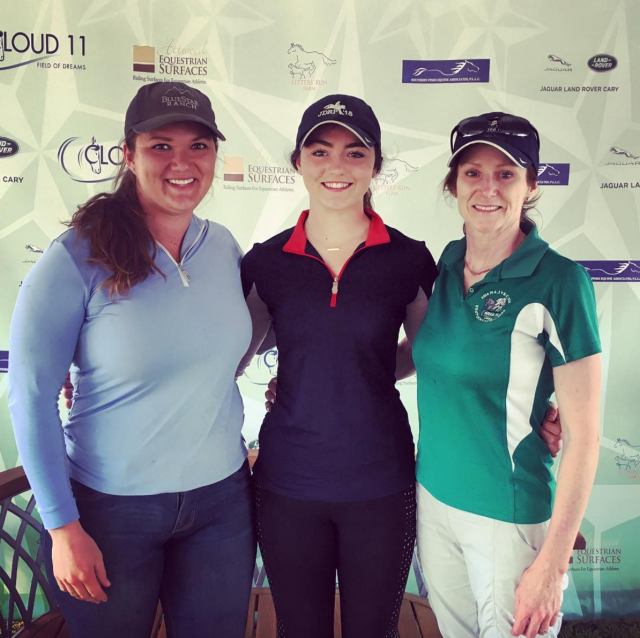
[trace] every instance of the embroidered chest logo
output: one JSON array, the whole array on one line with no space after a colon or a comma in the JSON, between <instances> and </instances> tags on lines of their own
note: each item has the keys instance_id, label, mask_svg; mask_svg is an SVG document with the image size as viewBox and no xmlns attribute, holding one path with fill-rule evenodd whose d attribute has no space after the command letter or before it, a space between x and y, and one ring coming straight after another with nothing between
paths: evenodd
<instances>
[{"instance_id":1,"label":"embroidered chest logo","mask_svg":"<svg viewBox=\"0 0 640 638\"><path fill-rule=\"evenodd\" d=\"M492 290L480 296L483 303L475 306L475 316L478 321L483 322L490 322L494 321L503 315L506 310L507 305L511 303L511 299L509 295L503 291L497 290Z\"/></svg>"}]
</instances>

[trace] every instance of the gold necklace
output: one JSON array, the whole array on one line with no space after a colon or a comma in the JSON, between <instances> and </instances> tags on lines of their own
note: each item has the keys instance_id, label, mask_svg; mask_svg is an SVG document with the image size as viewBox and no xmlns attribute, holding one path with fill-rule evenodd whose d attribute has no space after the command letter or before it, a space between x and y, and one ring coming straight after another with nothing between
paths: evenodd
<instances>
[{"instance_id":1,"label":"gold necklace","mask_svg":"<svg viewBox=\"0 0 640 638\"><path fill-rule=\"evenodd\" d=\"M466 269L473 275L476 276L486 273L493 269L496 266L493 266L484 270L476 271L472 270L469 265L467 261L466 256L464 260L464 261Z\"/></svg>"}]
</instances>

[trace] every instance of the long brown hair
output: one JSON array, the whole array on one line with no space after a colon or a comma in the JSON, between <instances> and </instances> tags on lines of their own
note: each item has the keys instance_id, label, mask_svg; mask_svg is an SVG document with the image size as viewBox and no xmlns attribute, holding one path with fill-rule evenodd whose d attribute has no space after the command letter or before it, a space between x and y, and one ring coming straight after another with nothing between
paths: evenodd
<instances>
[{"instance_id":1,"label":"long brown hair","mask_svg":"<svg viewBox=\"0 0 640 638\"><path fill-rule=\"evenodd\" d=\"M374 148L375 159L374 160L374 168L377 174L379 173L382 167L384 159L380 147L376 145ZM363 198L363 205L365 210L373 210L373 195L371 189L368 189ZM298 170L298 161L301 155L301 149L296 148L290 153L289 158L291 164L296 171ZM305 148L314 140L308 138L304 145Z\"/></svg>"},{"instance_id":2,"label":"long brown hair","mask_svg":"<svg viewBox=\"0 0 640 638\"><path fill-rule=\"evenodd\" d=\"M442 183L442 190L445 195L457 196L456 187L458 175L458 168L468 154L471 149L466 149L455 157ZM542 194L538 189L538 193L534 196L525 200L522 207L520 218L520 224L531 225L536 226L535 222L527 213L535 208ZM530 188L534 187L537 183L537 173L536 169L533 165L526 168L526 179L527 183ZM515 162L511 162L516 166Z\"/></svg>"}]
</instances>

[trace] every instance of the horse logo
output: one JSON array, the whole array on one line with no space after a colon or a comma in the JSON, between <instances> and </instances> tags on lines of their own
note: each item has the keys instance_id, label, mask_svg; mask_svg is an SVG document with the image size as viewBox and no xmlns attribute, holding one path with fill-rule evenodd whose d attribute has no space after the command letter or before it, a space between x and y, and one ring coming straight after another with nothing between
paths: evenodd
<instances>
[{"instance_id":1,"label":"horse logo","mask_svg":"<svg viewBox=\"0 0 640 638\"><path fill-rule=\"evenodd\" d=\"M329 104L324 106L324 109L328 111L332 111L336 114L340 115L344 115L346 112L346 106L342 105L339 100L334 104Z\"/></svg>"},{"instance_id":2,"label":"horse logo","mask_svg":"<svg viewBox=\"0 0 640 638\"><path fill-rule=\"evenodd\" d=\"M292 42L287 53L291 55L295 55L295 62L288 65L290 75L294 77L299 74L301 78L311 78L315 73L317 69L316 62L320 63L320 60L326 66L330 66L335 64L337 60L332 60L322 53L317 51L307 51L299 44Z\"/></svg>"},{"instance_id":3,"label":"horse logo","mask_svg":"<svg viewBox=\"0 0 640 638\"><path fill-rule=\"evenodd\" d=\"M561 172L550 164L545 164L539 166L538 173L538 177L539 177L546 173L547 177L557 177Z\"/></svg>"},{"instance_id":4,"label":"horse logo","mask_svg":"<svg viewBox=\"0 0 640 638\"><path fill-rule=\"evenodd\" d=\"M78 165L82 167L83 157L89 165L93 173L100 176L102 167L100 160L100 147L96 142L95 137L92 137L91 143L84 148L80 149L78 153Z\"/></svg>"},{"instance_id":5,"label":"horse logo","mask_svg":"<svg viewBox=\"0 0 640 638\"><path fill-rule=\"evenodd\" d=\"M625 156L630 159L636 160L640 159L640 157L636 156L625 150L614 146L610 148L610 152L613 154L621 155Z\"/></svg>"},{"instance_id":6,"label":"horse logo","mask_svg":"<svg viewBox=\"0 0 640 638\"><path fill-rule=\"evenodd\" d=\"M627 455L636 451L636 455L640 453L640 445L633 445L626 439L617 438L616 442L614 445L614 449L621 449L623 455Z\"/></svg>"},{"instance_id":7,"label":"horse logo","mask_svg":"<svg viewBox=\"0 0 640 638\"><path fill-rule=\"evenodd\" d=\"M506 311L506 307L511 301L510 295L502 291L491 291L481 296L484 301L484 306L481 311L479 305L475 305L475 315L477 320L485 323L494 321L503 315Z\"/></svg>"},{"instance_id":8,"label":"horse logo","mask_svg":"<svg viewBox=\"0 0 640 638\"><path fill-rule=\"evenodd\" d=\"M550 60L550 61L559 63L563 66L567 67L571 67L572 65L564 60L558 56L551 54L546 57Z\"/></svg>"},{"instance_id":9,"label":"horse logo","mask_svg":"<svg viewBox=\"0 0 640 638\"><path fill-rule=\"evenodd\" d=\"M415 70L413 74L414 77L418 77L425 73L439 73L443 76L449 77L458 75L465 69L471 73L478 73L480 69L477 65L470 61L465 59L466 60L456 61L453 66L449 70L449 74L440 69L435 68L429 69L425 67L421 67Z\"/></svg>"},{"instance_id":10,"label":"horse logo","mask_svg":"<svg viewBox=\"0 0 640 638\"><path fill-rule=\"evenodd\" d=\"M305 79L308 77L307 72L308 74L308 69L304 67L302 68L296 67L292 62L288 66L290 74L294 79L299 75L299 79Z\"/></svg>"},{"instance_id":11,"label":"horse logo","mask_svg":"<svg viewBox=\"0 0 640 638\"><path fill-rule=\"evenodd\" d=\"M391 185L395 183L399 178L403 178L412 173L416 172L418 168L409 164L408 162L397 158L393 159L389 159L385 161L381 170L374 179L375 186Z\"/></svg>"},{"instance_id":12,"label":"horse logo","mask_svg":"<svg viewBox=\"0 0 640 638\"><path fill-rule=\"evenodd\" d=\"M617 467L620 469L631 470L632 466L636 469L640 464L640 453L632 456L620 455L615 457Z\"/></svg>"}]
</instances>

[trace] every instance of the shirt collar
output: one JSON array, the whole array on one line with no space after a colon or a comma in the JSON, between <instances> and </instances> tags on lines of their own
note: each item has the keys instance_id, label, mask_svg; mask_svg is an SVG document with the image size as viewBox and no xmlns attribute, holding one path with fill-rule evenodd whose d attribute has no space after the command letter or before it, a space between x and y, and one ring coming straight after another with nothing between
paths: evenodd
<instances>
[{"instance_id":1,"label":"shirt collar","mask_svg":"<svg viewBox=\"0 0 640 638\"><path fill-rule=\"evenodd\" d=\"M192 218L188 227L185 233L182 243L182 252L188 249L198 236L205 222L197 217L196 215L192 215Z\"/></svg>"},{"instance_id":2,"label":"shirt collar","mask_svg":"<svg viewBox=\"0 0 640 638\"><path fill-rule=\"evenodd\" d=\"M309 210L305 210L301 214L293 231L291 236L282 249L283 251L298 254L306 254L307 240L304 225L309 215ZM366 241L363 247L368 247L390 242L390 236L380 216L372 210L366 209L365 213L371 221Z\"/></svg>"},{"instance_id":3,"label":"shirt collar","mask_svg":"<svg viewBox=\"0 0 640 638\"><path fill-rule=\"evenodd\" d=\"M527 235L517 250L488 273L485 280L496 280L528 276L532 274L549 247L549 244L540 237L535 226L522 229ZM452 269L457 263L464 259L467 243L465 237L446 246L440 260L448 269Z\"/></svg>"}]
</instances>

